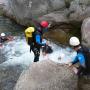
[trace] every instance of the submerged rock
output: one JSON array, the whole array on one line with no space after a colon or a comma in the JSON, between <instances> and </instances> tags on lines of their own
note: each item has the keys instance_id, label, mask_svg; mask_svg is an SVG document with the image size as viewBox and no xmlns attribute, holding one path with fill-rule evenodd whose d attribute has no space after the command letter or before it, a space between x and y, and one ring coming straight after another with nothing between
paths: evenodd
<instances>
[{"instance_id":1,"label":"submerged rock","mask_svg":"<svg viewBox=\"0 0 90 90\"><path fill-rule=\"evenodd\" d=\"M57 64L54 62L49 60L45 60L45 61L34 63L32 64L30 68L22 73L18 81L17 82L16 86L15 86L14 90L77 90L77 78L68 67L63 65Z\"/></svg>"},{"instance_id":2,"label":"submerged rock","mask_svg":"<svg viewBox=\"0 0 90 90\"><path fill-rule=\"evenodd\" d=\"M53 30L52 30L44 34L44 37L48 38L57 43L66 45L66 43L67 45L70 37L70 35L69 34L61 30L57 29Z\"/></svg>"}]
</instances>

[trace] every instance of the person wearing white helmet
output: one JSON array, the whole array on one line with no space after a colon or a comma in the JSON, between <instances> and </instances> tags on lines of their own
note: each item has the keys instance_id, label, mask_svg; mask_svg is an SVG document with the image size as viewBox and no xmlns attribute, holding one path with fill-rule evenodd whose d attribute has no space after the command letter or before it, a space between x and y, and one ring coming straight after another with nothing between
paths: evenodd
<instances>
[{"instance_id":1,"label":"person wearing white helmet","mask_svg":"<svg viewBox=\"0 0 90 90\"><path fill-rule=\"evenodd\" d=\"M4 37L5 35L5 33L1 33L1 37Z\"/></svg>"},{"instance_id":2,"label":"person wearing white helmet","mask_svg":"<svg viewBox=\"0 0 90 90\"><path fill-rule=\"evenodd\" d=\"M72 46L76 46L80 44L80 42L78 38L76 37L71 37L69 41L70 45Z\"/></svg>"},{"instance_id":3,"label":"person wearing white helmet","mask_svg":"<svg viewBox=\"0 0 90 90\"><path fill-rule=\"evenodd\" d=\"M7 39L5 33L1 33L0 36L0 46L2 46L2 43L6 41L7 41Z\"/></svg>"},{"instance_id":4,"label":"person wearing white helmet","mask_svg":"<svg viewBox=\"0 0 90 90\"><path fill-rule=\"evenodd\" d=\"M79 75L84 75L89 73L90 75L90 60L88 60L90 56L89 49L84 46L80 45L80 40L76 37L71 37L69 41L69 43L77 53L77 55L73 61L69 63L69 66L72 66L78 62L80 63L79 67L78 68L74 67L73 68L74 72L78 75L81 76ZM88 63L86 62L89 61ZM86 54L87 53L89 54Z\"/></svg>"},{"instance_id":5,"label":"person wearing white helmet","mask_svg":"<svg viewBox=\"0 0 90 90\"><path fill-rule=\"evenodd\" d=\"M14 38L11 36L6 36L6 34L5 33L1 33L0 36L0 47L2 47L4 42L6 41L10 41Z\"/></svg>"}]
</instances>

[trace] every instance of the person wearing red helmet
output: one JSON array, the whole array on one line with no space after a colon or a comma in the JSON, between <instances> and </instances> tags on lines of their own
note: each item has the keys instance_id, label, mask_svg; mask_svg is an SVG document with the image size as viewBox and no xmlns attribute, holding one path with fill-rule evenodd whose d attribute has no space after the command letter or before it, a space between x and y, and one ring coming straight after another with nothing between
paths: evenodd
<instances>
[{"instance_id":1,"label":"person wearing red helmet","mask_svg":"<svg viewBox=\"0 0 90 90\"><path fill-rule=\"evenodd\" d=\"M36 23L35 27L36 31L40 32L42 36L46 31L47 33L49 25L48 21L41 21L40 23Z\"/></svg>"},{"instance_id":2,"label":"person wearing red helmet","mask_svg":"<svg viewBox=\"0 0 90 90\"><path fill-rule=\"evenodd\" d=\"M40 25L44 28L47 28L49 24L47 21L41 21Z\"/></svg>"},{"instance_id":3,"label":"person wearing red helmet","mask_svg":"<svg viewBox=\"0 0 90 90\"><path fill-rule=\"evenodd\" d=\"M45 47L47 43L42 43L43 33L47 31L48 31L48 22L47 21L43 21L40 23L37 22L33 20L34 24L34 26L32 27L27 28L25 31L25 35L29 45L32 47L30 47L30 51L31 53L31 49L34 53L34 62L38 62L39 60L40 52L40 48L42 48L42 46ZM33 31L32 35L31 32L32 31ZM32 40L30 39L32 36ZM34 30L32 30L32 29L33 29ZM28 33L29 33L29 34L28 35Z\"/></svg>"}]
</instances>

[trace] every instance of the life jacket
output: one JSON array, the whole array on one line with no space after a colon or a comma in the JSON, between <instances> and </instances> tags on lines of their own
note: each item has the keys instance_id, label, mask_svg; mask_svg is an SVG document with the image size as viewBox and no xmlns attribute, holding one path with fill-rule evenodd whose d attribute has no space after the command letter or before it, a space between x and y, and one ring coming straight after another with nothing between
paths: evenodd
<instances>
[{"instance_id":1,"label":"life jacket","mask_svg":"<svg viewBox=\"0 0 90 90\"><path fill-rule=\"evenodd\" d=\"M81 46L81 48L76 52L78 53L82 53L84 55L85 59L85 66L86 64L85 74L90 74L90 51L87 47L83 46Z\"/></svg>"}]
</instances>

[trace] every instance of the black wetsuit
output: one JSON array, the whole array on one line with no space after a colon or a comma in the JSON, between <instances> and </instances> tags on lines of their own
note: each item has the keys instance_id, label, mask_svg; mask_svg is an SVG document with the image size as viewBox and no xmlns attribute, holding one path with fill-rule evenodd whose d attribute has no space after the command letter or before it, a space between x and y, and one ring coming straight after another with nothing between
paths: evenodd
<instances>
[{"instance_id":1,"label":"black wetsuit","mask_svg":"<svg viewBox=\"0 0 90 90\"><path fill-rule=\"evenodd\" d=\"M0 42L1 44L8 40L6 37L0 37Z\"/></svg>"},{"instance_id":2,"label":"black wetsuit","mask_svg":"<svg viewBox=\"0 0 90 90\"><path fill-rule=\"evenodd\" d=\"M36 31L33 33L33 42L30 44L30 51L32 50L34 54L34 62L36 62L39 61L39 56L40 56L40 48L41 48L41 46L45 45L45 44L42 44L42 34L39 31ZM29 43L29 40L28 40L28 43ZM28 39L29 39L29 38Z\"/></svg>"}]
</instances>

